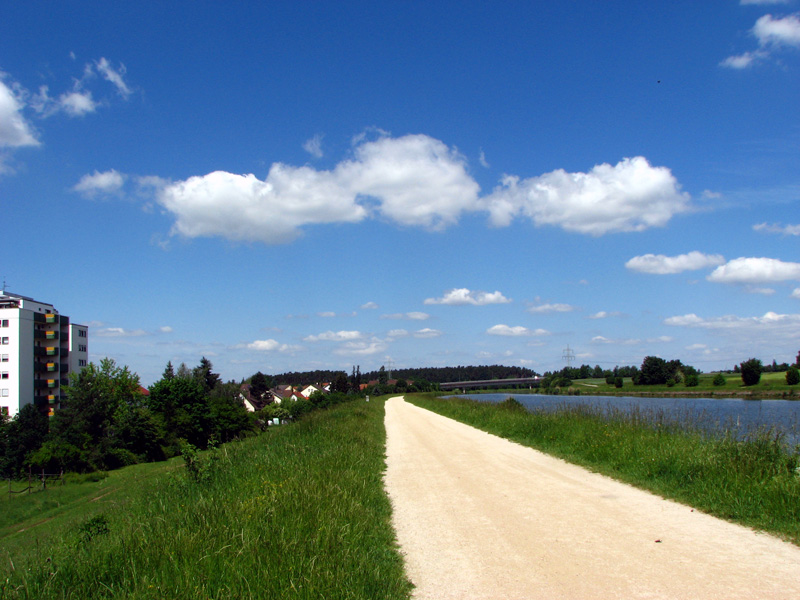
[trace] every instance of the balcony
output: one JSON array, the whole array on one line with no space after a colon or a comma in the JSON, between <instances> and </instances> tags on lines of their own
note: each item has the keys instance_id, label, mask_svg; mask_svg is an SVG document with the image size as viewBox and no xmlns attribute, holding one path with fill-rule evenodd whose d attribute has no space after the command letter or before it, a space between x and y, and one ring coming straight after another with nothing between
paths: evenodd
<instances>
[{"instance_id":1,"label":"balcony","mask_svg":"<svg viewBox=\"0 0 800 600\"><path fill-rule=\"evenodd\" d=\"M51 362L47 363L46 371L49 372L55 372L59 370L58 365L57 363L56 363Z\"/></svg>"},{"instance_id":2,"label":"balcony","mask_svg":"<svg viewBox=\"0 0 800 600\"><path fill-rule=\"evenodd\" d=\"M47 347L46 350L45 354L48 356L58 356L59 354L59 348L55 347Z\"/></svg>"},{"instance_id":3,"label":"balcony","mask_svg":"<svg viewBox=\"0 0 800 600\"><path fill-rule=\"evenodd\" d=\"M45 334L45 339L53 340L54 339L59 339L59 332L57 331L46 331Z\"/></svg>"},{"instance_id":4,"label":"balcony","mask_svg":"<svg viewBox=\"0 0 800 600\"><path fill-rule=\"evenodd\" d=\"M54 323L58 322L58 315L57 315L53 313L48 313L46 314L45 315L45 322L48 323Z\"/></svg>"}]
</instances>

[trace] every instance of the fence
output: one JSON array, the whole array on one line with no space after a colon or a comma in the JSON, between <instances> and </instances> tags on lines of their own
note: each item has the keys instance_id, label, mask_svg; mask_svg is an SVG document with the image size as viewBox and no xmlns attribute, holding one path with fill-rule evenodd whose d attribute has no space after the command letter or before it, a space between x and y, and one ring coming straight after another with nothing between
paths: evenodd
<instances>
[{"instance_id":1,"label":"fence","mask_svg":"<svg viewBox=\"0 0 800 600\"><path fill-rule=\"evenodd\" d=\"M12 480L8 479L8 493L11 494L31 493L34 487L40 487L41 490L47 490L48 480L60 483L62 486L64 483L63 474L63 469L59 474L46 473L43 469L41 473L33 474L31 469L29 468L27 483L27 487L20 490L12 490ZM33 484L36 480L36 485Z\"/></svg>"}]
</instances>

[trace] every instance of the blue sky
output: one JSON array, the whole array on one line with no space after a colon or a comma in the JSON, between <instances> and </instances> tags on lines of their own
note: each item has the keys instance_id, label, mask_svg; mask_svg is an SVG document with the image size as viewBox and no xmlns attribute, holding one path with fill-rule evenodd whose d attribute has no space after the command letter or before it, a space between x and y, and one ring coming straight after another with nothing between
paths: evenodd
<instances>
[{"instance_id":1,"label":"blue sky","mask_svg":"<svg viewBox=\"0 0 800 600\"><path fill-rule=\"evenodd\" d=\"M194 366L206 355L225 380L290 370L436 366L503 363L543 371L561 369L567 345L581 365L639 364L646 355L676 358L709 372L751 358L792 362L800 347L800 1L565 2L273 2L269 3L139 2L5 3L0 24L0 212L3 216L1 274L9 290L52 303L75 321L90 325L90 358L111 357L137 371L146 385L158 379L167 361Z\"/></svg>"}]
</instances>

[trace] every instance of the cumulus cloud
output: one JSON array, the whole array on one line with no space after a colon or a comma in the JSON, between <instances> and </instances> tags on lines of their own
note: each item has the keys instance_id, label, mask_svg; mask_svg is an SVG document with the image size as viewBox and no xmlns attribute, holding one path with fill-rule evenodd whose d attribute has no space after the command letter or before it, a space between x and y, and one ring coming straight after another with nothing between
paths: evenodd
<instances>
[{"instance_id":1,"label":"cumulus cloud","mask_svg":"<svg viewBox=\"0 0 800 600\"><path fill-rule=\"evenodd\" d=\"M274 351L280 347L280 343L273 339L268 339L266 340L256 340L248 344L247 343L247 348L252 350L263 351Z\"/></svg>"},{"instance_id":2,"label":"cumulus cloud","mask_svg":"<svg viewBox=\"0 0 800 600\"><path fill-rule=\"evenodd\" d=\"M527 311L534 314L561 313L571 312L577 309L574 306L563 303L547 303L528 307Z\"/></svg>"},{"instance_id":3,"label":"cumulus cloud","mask_svg":"<svg viewBox=\"0 0 800 600\"><path fill-rule=\"evenodd\" d=\"M429 298L423 301L425 305L473 305L480 306L492 304L501 304L512 302L499 291L491 293L480 291L471 291L466 288L460 288L447 291L442 298Z\"/></svg>"},{"instance_id":4,"label":"cumulus cloud","mask_svg":"<svg viewBox=\"0 0 800 600\"><path fill-rule=\"evenodd\" d=\"M786 262L770 258L750 258L740 257L716 268L706 279L711 282L741 284L755 284L796 280L800 280L800 263Z\"/></svg>"},{"instance_id":5,"label":"cumulus cloud","mask_svg":"<svg viewBox=\"0 0 800 600\"><path fill-rule=\"evenodd\" d=\"M776 223L772 224L762 223L753 226L753 230L764 233L770 233L795 236L800 236L800 225L786 225L784 226Z\"/></svg>"},{"instance_id":6,"label":"cumulus cloud","mask_svg":"<svg viewBox=\"0 0 800 600\"><path fill-rule=\"evenodd\" d=\"M119 327L108 327L92 331L92 335L99 337L137 337L149 335L147 331L141 329L133 330L129 330Z\"/></svg>"},{"instance_id":7,"label":"cumulus cloud","mask_svg":"<svg viewBox=\"0 0 800 600\"><path fill-rule=\"evenodd\" d=\"M378 309L379 305L373 301L369 301L361 306L361 309L370 310Z\"/></svg>"},{"instance_id":8,"label":"cumulus cloud","mask_svg":"<svg viewBox=\"0 0 800 600\"><path fill-rule=\"evenodd\" d=\"M307 336L304 340L308 342L327 341L332 341L336 342L357 340L362 338L363 334L358 331L340 331L338 332L329 331L316 335Z\"/></svg>"},{"instance_id":9,"label":"cumulus cloud","mask_svg":"<svg viewBox=\"0 0 800 600\"><path fill-rule=\"evenodd\" d=\"M120 192L126 180L126 176L112 169L104 172L99 172L95 170L93 174L86 174L80 180L72 189L77 192L87 197L91 198L100 195L112 195Z\"/></svg>"},{"instance_id":10,"label":"cumulus cloud","mask_svg":"<svg viewBox=\"0 0 800 600\"><path fill-rule=\"evenodd\" d=\"M736 69L745 69L772 57L774 53L786 48L800 48L800 12L780 18L776 18L769 14L759 17L750 33L758 40L759 49L728 57L719 64L724 67Z\"/></svg>"},{"instance_id":11,"label":"cumulus cloud","mask_svg":"<svg viewBox=\"0 0 800 600\"><path fill-rule=\"evenodd\" d=\"M343 356L369 356L380 353L385 351L387 347L386 344L378 340L372 340L368 341L354 341L343 344L334 351L335 354Z\"/></svg>"},{"instance_id":12,"label":"cumulus cloud","mask_svg":"<svg viewBox=\"0 0 800 600\"><path fill-rule=\"evenodd\" d=\"M397 338L406 337L410 334L407 330L403 329L394 329L387 332L387 337L392 338Z\"/></svg>"},{"instance_id":13,"label":"cumulus cloud","mask_svg":"<svg viewBox=\"0 0 800 600\"><path fill-rule=\"evenodd\" d=\"M510 326L503 324L498 324L487 329L486 333L489 335L502 336L517 337L536 336L549 335L548 331L540 328L538 329L532 330L523 326Z\"/></svg>"},{"instance_id":14,"label":"cumulus cloud","mask_svg":"<svg viewBox=\"0 0 800 600\"><path fill-rule=\"evenodd\" d=\"M668 168L652 167L644 157L625 158L615 165L605 164L597 165L587 173L571 173L561 170L521 181L517 176L505 176L501 184L486 200L492 224L506 227L517 214L531 219L537 226L554 225L569 231L598 236L615 232L642 231L649 228L664 226L674 215L689 210L689 196L680 191L677 181Z\"/></svg>"},{"instance_id":15,"label":"cumulus cloud","mask_svg":"<svg viewBox=\"0 0 800 600\"><path fill-rule=\"evenodd\" d=\"M38 113L44 117L50 117L62 111L72 117L81 117L97 110L98 104L94 99L91 91L83 89L83 85L80 80L76 80L73 86L73 90L63 93L55 99L50 97L48 86L41 86L38 93L31 98L31 107Z\"/></svg>"},{"instance_id":16,"label":"cumulus cloud","mask_svg":"<svg viewBox=\"0 0 800 600\"><path fill-rule=\"evenodd\" d=\"M653 274L674 274L689 270L696 270L723 264L725 260L721 254L709 255L696 251L672 257L661 255L647 254L635 257L626 262L626 268L639 272Z\"/></svg>"},{"instance_id":17,"label":"cumulus cloud","mask_svg":"<svg viewBox=\"0 0 800 600\"><path fill-rule=\"evenodd\" d=\"M793 298L800 299L800 288L795 288L791 294L792 299Z\"/></svg>"},{"instance_id":18,"label":"cumulus cloud","mask_svg":"<svg viewBox=\"0 0 800 600\"><path fill-rule=\"evenodd\" d=\"M39 142L31 125L27 122L22 113L25 103L23 98L24 94L20 88L14 84L6 85L4 78L4 74L0 71L0 148L6 147L13 148L28 146L38 146Z\"/></svg>"},{"instance_id":19,"label":"cumulus cloud","mask_svg":"<svg viewBox=\"0 0 800 600\"><path fill-rule=\"evenodd\" d=\"M609 312L607 311L599 311L594 314L589 316L588 318L593 319L602 319L622 316L622 312L614 311Z\"/></svg>"}]
</instances>

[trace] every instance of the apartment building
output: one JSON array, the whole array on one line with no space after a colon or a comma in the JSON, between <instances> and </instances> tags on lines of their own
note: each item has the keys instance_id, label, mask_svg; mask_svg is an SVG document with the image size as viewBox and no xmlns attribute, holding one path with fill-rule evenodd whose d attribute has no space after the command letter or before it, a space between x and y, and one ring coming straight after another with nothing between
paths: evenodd
<instances>
[{"instance_id":1,"label":"apartment building","mask_svg":"<svg viewBox=\"0 0 800 600\"><path fill-rule=\"evenodd\" d=\"M33 403L43 411L51 415L59 408L64 388L69 383L69 373L78 371L88 364L88 326L70 323L69 317L58 312L53 305L41 302L3 290L0 294L0 412L14 417L24 405Z\"/></svg>"}]
</instances>

